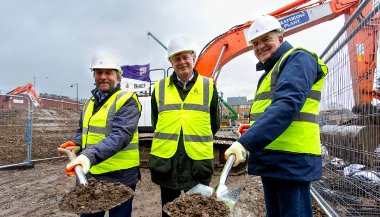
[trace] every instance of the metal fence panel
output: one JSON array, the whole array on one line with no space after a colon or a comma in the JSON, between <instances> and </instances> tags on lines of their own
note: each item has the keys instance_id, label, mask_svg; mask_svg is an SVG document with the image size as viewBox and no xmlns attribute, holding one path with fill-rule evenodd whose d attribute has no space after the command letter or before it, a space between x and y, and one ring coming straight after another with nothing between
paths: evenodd
<instances>
[{"instance_id":1,"label":"metal fence panel","mask_svg":"<svg viewBox=\"0 0 380 217\"><path fill-rule=\"evenodd\" d=\"M320 109L320 124L323 155L323 176L321 180L313 183L313 190L340 216L380 216L380 126L379 97L376 93L379 89L379 82L378 57L379 51L374 49L378 47L379 39L379 1L370 10L364 10L353 20L358 23L348 28L345 34L340 37L329 49L325 60L329 68L329 73L326 78L322 94Z\"/></svg>"},{"instance_id":2,"label":"metal fence panel","mask_svg":"<svg viewBox=\"0 0 380 217\"><path fill-rule=\"evenodd\" d=\"M80 110L65 109L65 106L51 108L39 107L31 107L30 100L25 96L12 96L11 101L4 104L4 106L0 111L0 168L7 168L23 166L31 166L34 161L44 160L58 157L56 149L62 143L72 139L75 135L78 124ZM7 97L4 94L1 98Z\"/></svg>"}]
</instances>

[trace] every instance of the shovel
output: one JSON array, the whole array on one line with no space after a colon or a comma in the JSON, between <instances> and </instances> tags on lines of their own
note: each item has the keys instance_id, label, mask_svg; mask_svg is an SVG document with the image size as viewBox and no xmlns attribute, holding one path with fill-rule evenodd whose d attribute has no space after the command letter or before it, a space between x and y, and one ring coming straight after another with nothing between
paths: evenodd
<instances>
[{"instance_id":1,"label":"shovel","mask_svg":"<svg viewBox=\"0 0 380 217\"><path fill-rule=\"evenodd\" d=\"M93 180L88 181L85 175L81 166L77 165L74 169L76 176L78 180L79 184L84 185L80 188L87 191L87 193L92 192L97 193L102 193L97 191L103 191L112 195L119 195L113 193L120 192L124 193L127 192L129 193L129 197L118 197L117 200L111 200L109 197L105 198L100 196L100 197L91 194L89 199L91 202L87 201L87 199L83 199L81 204L79 206L76 204L70 204L73 202L71 200L63 199L59 202L59 207L61 211L71 213L82 214L88 214L95 213L111 209L112 208L118 206L126 201L133 196L134 193L132 189L124 185L120 184L110 184L105 182L101 185L96 184ZM71 151L63 148L58 148L58 153L61 154L66 155L69 159L71 161L75 159L78 152L81 148L77 147ZM85 194L87 198L90 196ZM85 193L84 191L80 193ZM69 203L70 205L66 204Z\"/></svg>"},{"instance_id":2,"label":"shovel","mask_svg":"<svg viewBox=\"0 0 380 217\"><path fill-rule=\"evenodd\" d=\"M81 166L79 165L77 165L74 169L76 176L80 184L85 185L89 184L88 183L87 179L85 175ZM74 151L66 150L68 149L58 148L57 151L58 149L58 153L65 155L69 158L70 161L72 161L76 158L76 154L80 149L81 148L77 147L72 150Z\"/></svg>"},{"instance_id":3,"label":"shovel","mask_svg":"<svg viewBox=\"0 0 380 217\"><path fill-rule=\"evenodd\" d=\"M242 190L242 188L240 188L228 189L226 185L225 184L227 177L231 169L236 158L237 157L233 154L229 155L229 156L221 173L218 185L217 185L216 189L214 189L208 186L202 184L198 184L188 191L185 193L190 194L199 193L205 196L211 196L214 192L216 195L217 199L218 199L226 203L226 204L231 211L239 198Z\"/></svg>"}]
</instances>

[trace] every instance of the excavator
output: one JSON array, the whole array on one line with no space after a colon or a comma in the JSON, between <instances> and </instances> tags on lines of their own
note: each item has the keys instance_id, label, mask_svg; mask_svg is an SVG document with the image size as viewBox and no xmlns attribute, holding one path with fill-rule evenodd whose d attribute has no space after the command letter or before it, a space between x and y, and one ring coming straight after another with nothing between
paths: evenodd
<instances>
[{"instance_id":1,"label":"excavator","mask_svg":"<svg viewBox=\"0 0 380 217\"><path fill-rule=\"evenodd\" d=\"M334 19L343 15L347 24L350 19L360 6L364 14L369 14L375 4L370 0L332 0L328 1L322 0L317 1L305 0L297 0L274 11L268 14L276 17L280 22L285 31L283 35L288 36ZM351 78L358 79L358 82L353 82L355 105L353 111L362 113L370 111L375 112L372 100L380 98L379 91L373 88L374 72L376 68L376 54L378 46L377 41L378 37L379 25L368 25L361 28L363 29L352 36L353 40L348 41L348 47L358 51L349 53ZM195 64L195 68L202 76L212 77L216 82L223 66L233 59L244 53L252 50L252 46L247 43L246 35L250 26L254 21L249 21L243 24L235 26L211 40L201 51ZM235 136L227 136L223 135L220 137L217 135L214 141L215 145L214 152L216 166L222 166L224 162L224 151L238 138ZM356 28L364 18L359 16L359 18L351 21L346 31L347 33L354 32ZM362 43L359 47L355 42ZM235 171L243 171L238 168Z\"/></svg>"},{"instance_id":2,"label":"excavator","mask_svg":"<svg viewBox=\"0 0 380 217\"><path fill-rule=\"evenodd\" d=\"M370 0L332 0L328 1L322 0L317 1L305 0L297 0L274 11L268 14L277 18L280 22L285 31L283 35L288 36L334 19L343 15L346 23L348 26L346 30L348 40L346 42L350 51L357 51L355 52L349 52L350 74L352 80L354 100L355 104L352 111L362 116L379 112L372 103L373 99L380 99L380 91L374 88L374 79L376 67L376 55L378 47L379 30L380 26L370 22L379 19L378 15L373 8L379 8L379 3L375 4ZM236 57L244 53L252 50L246 39L249 27L255 21L249 21L243 24L235 26L211 40L201 51L194 68L203 76L212 77L216 82L223 66ZM219 162L223 165L223 154L225 149L233 142L228 139L215 137L215 143L217 147L214 151L216 166ZM333 139L335 133L331 130L327 130L321 137L325 136L329 140ZM363 133L364 126L352 134L356 139ZM368 20L367 24L359 30L358 27L364 19ZM360 9L363 13L359 15L357 19L351 19ZM373 121L371 124L380 124L380 121ZM363 14L369 14L363 18ZM216 157L219 153L219 159ZM376 14L377 17L372 17Z\"/></svg>"},{"instance_id":3,"label":"excavator","mask_svg":"<svg viewBox=\"0 0 380 217\"><path fill-rule=\"evenodd\" d=\"M349 20L361 3L367 3L363 11L367 15L373 7L373 1L351 0L337 0L323 1L297 0L268 14L276 17L280 22L285 31L284 35L288 36L344 15L345 21ZM376 68L376 54L378 46L377 42L378 38L379 26L369 24L356 34L353 39L348 41L348 46L349 50L356 50L356 53L349 53L351 78L360 78L357 82L353 82L355 106L352 111L359 112L373 111L372 99L380 99L380 91L373 88L374 73ZM247 45L246 36L249 27L255 21L248 21L246 23L232 27L230 30L218 36L208 43L200 53L197 61L195 67L200 74L217 79L223 66L236 57L252 49L251 45ZM361 18L353 21L345 32L353 32L360 24ZM355 42L361 42L361 44L355 44Z\"/></svg>"},{"instance_id":4,"label":"excavator","mask_svg":"<svg viewBox=\"0 0 380 217\"><path fill-rule=\"evenodd\" d=\"M27 83L27 84L18 87L14 89L7 93L7 95L14 95L21 94L26 92L30 98L32 103L36 107L42 106L42 102L38 94L34 89L32 84L31 83ZM4 99L4 101L8 101L10 98L10 96L6 96Z\"/></svg>"}]
</instances>

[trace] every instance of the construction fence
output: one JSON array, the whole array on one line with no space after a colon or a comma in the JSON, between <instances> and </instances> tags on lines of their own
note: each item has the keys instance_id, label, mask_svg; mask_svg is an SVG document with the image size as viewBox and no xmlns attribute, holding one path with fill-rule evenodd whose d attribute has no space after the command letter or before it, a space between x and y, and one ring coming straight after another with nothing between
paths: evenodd
<instances>
[{"instance_id":1,"label":"construction fence","mask_svg":"<svg viewBox=\"0 0 380 217\"><path fill-rule=\"evenodd\" d=\"M380 216L380 145L379 82L379 71L378 67L379 53L378 47L379 41L379 1L369 10L359 10L343 28L321 56L329 70L322 93L319 118L323 156L323 175L321 180L313 183L313 194L318 198L328 211L329 216Z\"/></svg>"},{"instance_id":2,"label":"construction fence","mask_svg":"<svg viewBox=\"0 0 380 217\"><path fill-rule=\"evenodd\" d=\"M18 96L12 96L12 107L6 106L0 109L0 168L32 166L33 162L36 161L59 157L56 150L59 145L64 142L72 139L78 126L80 110L72 109L71 106L76 105L70 102L56 101L50 100L55 105L61 104L59 106L47 108L45 107L34 107L28 96ZM6 97L6 95L0 95L0 99Z\"/></svg>"}]
</instances>

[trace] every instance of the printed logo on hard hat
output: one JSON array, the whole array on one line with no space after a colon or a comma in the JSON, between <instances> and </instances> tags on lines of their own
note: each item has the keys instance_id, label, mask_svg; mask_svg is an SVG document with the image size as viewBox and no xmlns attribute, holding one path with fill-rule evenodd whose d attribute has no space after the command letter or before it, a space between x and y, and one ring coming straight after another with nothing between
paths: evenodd
<instances>
[{"instance_id":1,"label":"printed logo on hard hat","mask_svg":"<svg viewBox=\"0 0 380 217\"><path fill-rule=\"evenodd\" d=\"M108 103L107 103L103 105L103 110L106 110L108 107Z\"/></svg>"}]
</instances>

